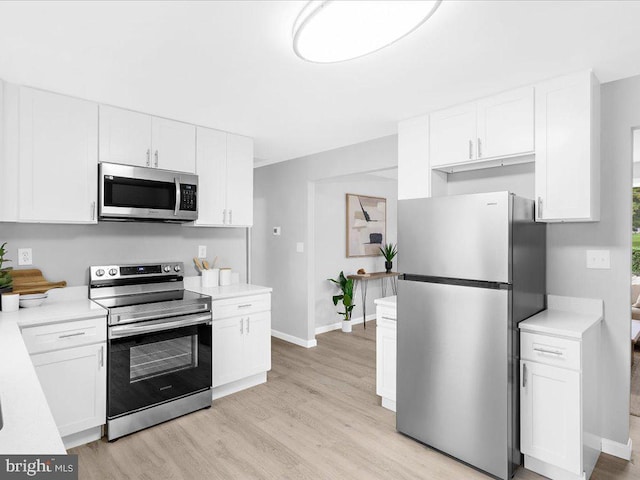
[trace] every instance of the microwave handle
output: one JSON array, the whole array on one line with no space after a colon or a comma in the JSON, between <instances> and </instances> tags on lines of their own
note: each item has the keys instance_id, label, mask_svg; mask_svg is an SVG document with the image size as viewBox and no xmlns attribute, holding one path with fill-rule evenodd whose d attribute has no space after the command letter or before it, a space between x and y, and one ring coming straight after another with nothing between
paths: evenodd
<instances>
[{"instance_id":1,"label":"microwave handle","mask_svg":"<svg viewBox=\"0 0 640 480\"><path fill-rule=\"evenodd\" d=\"M181 188L180 183L178 178L174 178L174 180L176 191L176 201L174 211L174 216L177 216L179 212L181 200Z\"/></svg>"}]
</instances>

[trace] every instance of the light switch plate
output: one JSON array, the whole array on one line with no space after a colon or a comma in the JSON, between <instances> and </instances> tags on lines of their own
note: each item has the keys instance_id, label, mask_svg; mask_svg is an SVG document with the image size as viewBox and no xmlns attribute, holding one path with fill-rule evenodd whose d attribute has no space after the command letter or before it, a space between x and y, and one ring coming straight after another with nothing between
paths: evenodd
<instances>
[{"instance_id":1,"label":"light switch plate","mask_svg":"<svg viewBox=\"0 0 640 480\"><path fill-rule=\"evenodd\" d=\"M19 248L18 251L18 265L32 265L33 261L32 260L32 249L30 248Z\"/></svg>"},{"instance_id":2,"label":"light switch plate","mask_svg":"<svg viewBox=\"0 0 640 480\"><path fill-rule=\"evenodd\" d=\"M304 251L304 243L302 242L297 242L296 245L296 252L299 253L303 253Z\"/></svg>"},{"instance_id":3,"label":"light switch plate","mask_svg":"<svg viewBox=\"0 0 640 480\"><path fill-rule=\"evenodd\" d=\"M586 250L586 258L587 268L592 269L610 269L610 250Z\"/></svg>"},{"instance_id":4,"label":"light switch plate","mask_svg":"<svg viewBox=\"0 0 640 480\"><path fill-rule=\"evenodd\" d=\"M201 245L199 246L198 247L198 258L206 258L207 256L207 248L205 245Z\"/></svg>"}]
</instances>

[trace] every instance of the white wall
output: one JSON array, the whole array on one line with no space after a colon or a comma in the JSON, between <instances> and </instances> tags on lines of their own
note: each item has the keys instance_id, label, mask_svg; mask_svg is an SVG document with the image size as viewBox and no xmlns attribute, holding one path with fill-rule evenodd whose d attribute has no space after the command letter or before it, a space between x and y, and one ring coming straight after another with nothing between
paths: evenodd
<instances>
[{"instance_id":1,"label":"white wall","mask_svg":"<svg viewBox=\"0 0 640 480\"><path fill-rule=\"evenodd\" d=\"M601 87L601 162L601 220L595 223L551 224L547 231L547 286L549 293L583 297L600 298L604 300L605 317L601 357L602 375L603 437L626 445L629 437L630 349L631 208L632 162L632 128L640 126L640 76L605 84ZM586 249L608 249L611 253L611 270L586 269Z\"/></svg>"},{"instance_id":2,"label":"white wall","mask_svg":"<svg viewBox=\"0 0 640 480\"><path fill-rule=\"evenodd\" d=\"M312 286L314 263L313 259L314 225L308 223L312 217L316 182L324 179L397 167L397 136L393 135L289 161L257 168L254 173L254 207L256 214L252 231L252 282L272 287L272 327L275 333L279 332L304 342L311 342L315 337L315 324L312 319L315 306L315 292ZM302 242L306 245L304 253L296 253L296 242ZM274 226L282 226L281 236L272 236L271 231Z\"/></svg>"},{"instance_id":3,"label":"white wall","mask_svg":"<svg viewBox=\"0 0 640 480\"><path fill-rule=\"evenodd\" d=\"M0 243L8 242L10 265L16 268L39 268L49 281L67 280L69 286L88 285L88 267L94 265L174 261L182 261L185 265L185 274L189 276L198 274L191 259L198 254L198 245L206 245L209 261L218 255L218 266L227 266L240 273L242 282L246 277L246 228L199 228L168 224L101 222L96 225L68 225L0 223ZM17 265L17 248L31 247L33 251L33 267L21 267Z\"/></svg>"},{"instance_id":4,"label":"white wall","mask_svg":"<svg viewBox=\"0 0 640 480\"><path fill-rule=\"evenodd\" d=\"M314 204L315 208L315 263L314 274L315 308L314 312L316 328L335 324L343 318L335 312L340 308L333 305L332 296L338 293L337 289L327 278L336 278L341 270L348 274L356 273L358 269L363 268L368 272L384 271L384 258L380 256L374 257L346 257L346 194L351 193L386 198L386 232L385 243L397 243L397 179L385 179L370 175L362 176L350 176L316 183ZM368 284L367 297L367 316L375 313L374 299L382 296L380 281L373 281ZM354 300L356 307L353 313L354 321L362 317L362 304L359 290ZM393 295L388 280L386 295Z\"/></svg>"}]
</instances>

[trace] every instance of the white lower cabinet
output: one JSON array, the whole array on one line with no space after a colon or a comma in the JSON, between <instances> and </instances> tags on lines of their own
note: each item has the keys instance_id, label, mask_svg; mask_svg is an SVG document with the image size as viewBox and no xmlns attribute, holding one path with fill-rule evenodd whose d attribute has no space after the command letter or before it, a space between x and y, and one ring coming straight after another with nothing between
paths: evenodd
<instances>
[{"instance_id":1,"label":"white lower cabinet","mask_svg":"<svg viewBox=\"0 0 640 480\"><path fill-rule=\"evenodd\" d=\"M270 294L252 296L213 301L213 398L217 398L266 382L266 372L271 369L271 329Z\"/></svg>"},{"instance_id":2,"label":"white lower cabinet","mask_svg":"<svg viewBox=\"0 0 640 480\"><path fill-rule=\"evenodd\" d=\"M101 428L106 422L106 316L98 317L22 328L22 335L50 409L66 448L69 448L101 438Z\"/></svg>"},{"instance_id":3,"label":"white lower cabinet","mask_svg":"<svg viewBox=\"0 0 640 480\"><path fill-rule=\"evenodd\" d=\"M395 297L390 297L394 300L390 303L386 298L375 300L376 305L376 392L381 398L381 405L389 410L396 411L396 376L397 354L397 325L396 316Z\"/></svg>"},{"instance_id":4,"label":"white lower cabinet","mask_svg":"<svg viewBox=\"0 0 640 480\"><path fill-rule=\"evenodd\" d=\"M32 359L35 369L61 436L64 437L94 427L105 424L106 402L106 349L104 343L66 349L45 353L33 355Z\"/></svg>"}]
</instances>

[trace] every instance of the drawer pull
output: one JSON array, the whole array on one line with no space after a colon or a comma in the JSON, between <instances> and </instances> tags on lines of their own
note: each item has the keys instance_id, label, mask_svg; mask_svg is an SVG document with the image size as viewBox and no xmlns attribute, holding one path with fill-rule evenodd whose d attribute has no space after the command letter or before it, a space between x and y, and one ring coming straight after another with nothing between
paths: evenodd
<instances>
[{"instance_id":1,"label":"drawer pull","mask_svg":"<svg viewBox=\"0 0 640 480\"><path fill-rule=\"evenodd\" d=\"M80 336L84 335L87 333L84 331L80 332L77 332L69 334L60 335L58 338L63 339L61 338L66 338Z\"/></svg>"},{"instance_id":2,"label":"drawer pull","mask_svg":"<svg viewBox=\"0 0 640 480\"><path fill-rule=\"evenodd\" d=\"M238 305L238 308L245 308L252 307L252 304L245 304L241 305Z\"/></svg>"},{"instance_id":3,"label":"drawer pull","mask_svg":"<svg viewBox=\"0 0 640 480\"><path fill-rule=\"evenodd\" d=\"M525 388L526 388L527 380L527 364L525 363L523 363L523 372L522 387Z\"/></svg>"},{"instance_id":4,"label":"drawer pull","mask_svg":"<svg viewBox=\"0 0 640 480\"><path fill-rule=\"evenodd\" d=\"M389 317L385 316L381 316L381 318L387 320L396 321L396 318Z\"/></svg>"},{"instance_id":5,"label":"drawer pull","mask_svg":"<svg viewBox=\"0 0 640 480\"><path fill-rule=\"evenodd\" d=\"M555 350L551 350L540 348L534 348L533 350L540 353L546 354L550 354L558 356L563 356L563 352Z\"/></svg>"}]
</instances>

